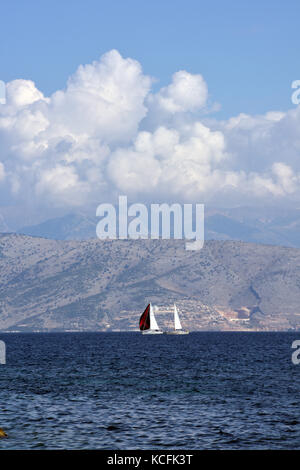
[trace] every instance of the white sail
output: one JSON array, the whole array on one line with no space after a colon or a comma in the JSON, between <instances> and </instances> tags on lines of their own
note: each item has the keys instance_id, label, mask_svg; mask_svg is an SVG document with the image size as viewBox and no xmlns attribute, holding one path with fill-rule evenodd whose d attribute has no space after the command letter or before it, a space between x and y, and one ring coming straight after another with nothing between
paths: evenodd
<instances>
[{"instance_id":1,"label":"white sail","mask_svg":"<svg viewBox=\"0 0 300 470\"><path fill-rule=\"evenodd\" d=\"M182 328L180 320L177 309L176 305L174 303L174 326L175 330L181 330Z\"/></svg>"},{"instance_id":2,"label":"white sail","mask_svg":"<svg viewBox=\"0 0 300 470\"><path fill-rule=\"evenodd\" d=\"M153 308L151 302L150 304L150 329L153 330L159 330L159 328L155 318Z\"/></svg>"}]
</instances>

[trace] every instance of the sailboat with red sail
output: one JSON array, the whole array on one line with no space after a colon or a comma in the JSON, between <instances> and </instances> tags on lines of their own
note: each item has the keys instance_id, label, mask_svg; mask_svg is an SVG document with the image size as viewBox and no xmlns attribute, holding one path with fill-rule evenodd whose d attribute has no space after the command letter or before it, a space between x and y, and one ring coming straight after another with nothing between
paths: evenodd
<instances>
[{"instance_id":1,"label":"sailboat with red sail","mask_svg":"<svg viewBox=\"0 0 300 470\"><path fill-rule=\"evenodd\" d=\"M162 334L163 332L164 331L160 330L157 323L154 315L153 306L149 303L140 318L139 325L142 334Z\"/></svg>"}]
</instances>

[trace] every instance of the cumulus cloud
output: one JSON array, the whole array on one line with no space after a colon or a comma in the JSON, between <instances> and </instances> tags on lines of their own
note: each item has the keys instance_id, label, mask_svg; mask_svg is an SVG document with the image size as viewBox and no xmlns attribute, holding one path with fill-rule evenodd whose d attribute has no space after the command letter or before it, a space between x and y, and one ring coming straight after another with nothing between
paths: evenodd
<instances>
[{"instance_id":1,"label":"cumulus cloud","mask_svg":"<svg viewBox=\"0 0 300 470\"><path fill-rule=\"evenodd\" d=\"M43 95L35 86L34 81L18 79L10 82L6 85L6 105L17 108L32 104L33 103L40 100L45 100Z\"/></svg>"},{"instance_id":2,"label":"cumulus cloud","mask_svg":"<svg viewBox=\"0 0 300 470\"><path fill-rule=\"evenodd\" d=\"M123 193L134 199L151 201L155 199L222 203L233 198L239 203L254 198L293 199L300 202L300 165L299 161L300 147L299 129L300 119L300 107L295 107L287 112L269 112L262 116L240 115L224 121L210 120L199 117L207 105L208 88L202 75L189 73L183 70L175 73L170 84L152 93L152 79L143 73L141 65L131 58L124 58L114 50L103 55L99 60L87 65L81 65L69 79L65 88L46 98L31 80L14 80L6 85L6 104L0 106L0 193L20 204L37 201L45 207L84 208Z\"/></svg>"},{"instance_id":3,"label":"cumulus cloud","mask_svg":"<svg viewBox=\"0 0 300 470\"><path fill-rule=\"evenodd\" d=\"M197 122L175 130L160 127L153 133L143 131L139 133L130 149L119 149L111 155L108 167L108 173L115 186L132 197L137 192L141 198L144 195L151 195L158 190L160 196L178 198L182 200L197 198L200 194L211 193L218 177L215 171L222 160L226 159L225 145L222 133L218 131L212 131L199 122Z\"/></svg>"},{"instance_id":4,"label":"cumulus cloud","mask_svg":"<svg viewBox=\"0 0 300 470\"><path fill-rule=\"evenodd\" d=\"M198 74L193 75L183 70L182 70L175 73L172 78L172 83L166 87L164 87L156 94L149 98L150 103L156 105L159 110L172 114L180 112L196 111L196 110L205 106L208 95L208 91L206 83L202 76Z\"/></svg>"},{"instance_id":5,"label":"cumulus cloud","mask_svg":"<svg viewBox=\"0 0 300 470\"><path fill-rule=\"evenodd\" d=\"M53 131L56 135L63 132L71 135L95 137L108 143L129 142L137 131L140 122L145 116L147 111L144 102L151 85L151 79L143 74L139 63L131 59L123 59L117 51L113 50L103 56L100 61L79 67L75 74L69 78L66 90L56 92L51 98L49 109L49 115L54 126Z\"/></svg>"}]
</instances>

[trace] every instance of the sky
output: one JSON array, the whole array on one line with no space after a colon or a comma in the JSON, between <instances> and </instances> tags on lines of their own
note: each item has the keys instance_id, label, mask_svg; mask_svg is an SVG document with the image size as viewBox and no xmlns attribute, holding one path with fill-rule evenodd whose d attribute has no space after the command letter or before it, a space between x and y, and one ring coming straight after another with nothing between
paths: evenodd
<instances>
[{"instance_id":1,"label":"sky","mask_svg":"<svg viewBox=\"0 0 300 470\"><path fill-rule=\"evenodd\" d=\"M227 205L273 203L299 207L300 197L299 133L300 109L291 101L293 81L300 79L299 60L300 2L271 0L253 1L214 0L210 1L178 0L124 1L34 0L1 2L0 56L0 79L6 83L6 104L0 104L0 190L2 213L26 214L35 220L63 211L91 209L104 200L114 199L119 194L127 194L129 199L139 201L193 201Z\"/></svg>"}]
</instances>

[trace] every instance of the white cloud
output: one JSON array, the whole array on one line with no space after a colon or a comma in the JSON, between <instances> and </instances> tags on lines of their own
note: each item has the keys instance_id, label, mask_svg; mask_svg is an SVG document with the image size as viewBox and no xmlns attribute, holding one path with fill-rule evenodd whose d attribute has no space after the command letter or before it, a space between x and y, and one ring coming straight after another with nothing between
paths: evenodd
<instances>
[{"instance_id":1,"label":"white cloud","mask_svg":"<svg viewBox=\"0 0 300 470\"><path fill-rule=\"evenodd\" d=\"M201 75L197 74L193 75L183 70L182 70L175 73L172 78L172 83L166 87L162 88L157 94L152 96L152 102L155 103L159 110L172 114L182 112L195 111L205 106L208 95L208 91L206 83Z\"/></svg>"},{"instance_id":2,"label":"white cloud","mask_svg":"<svg viewBox=\"0 0 300 470\"><path fill-rule=\"evenodd\" d=\"M269 198L290 198L300 202L300 132L300 107L295 107L287 112L269 112L262 116L252 116L241 114L226 121L211 121L200 118L198 112L206 108L208 95L207 86L202 76L180 71L174 74L170 85L162 88L156 93L151 92L152 79L144 75L140 64L134 60L124 58L114 50L103 55L100 60L80 67L69 79L66 88L46 98L30 80L15 80L7 84L7 104L0 107L0 194L9 194L12 201L22 204L29 200L31 205L36 200L45 207L85 207L124 192L131 198L149 199L196 200L200 202L215 201L219 203L234 199L239 203L255 198L260 201Z\"/></svg>"},{"instance_id":3,"label":"white cloud","mask_svg":"<svg viewBox=\"0 0 300 470\"><path fill-rule=\"evenodd\" d=\"M6 105L17 108L29 105L37 101L41 100L45 100L43 95L35 86L34 82L30 80L17 79L13 81L6 84Z\"/></svg>"},{"instance_id":4,"label":"white cloud","mask_svg":"<svg viewBox=\"0 0 300 470\"><path fill-rule=\"evenodd\" d=\"M108 167L109 177L120 190L132 196L137 192L140 196L152 194L158 190L158 194L165 197L194 198L212 191L217 175L214 171L220 161L227 158L224 147L224 139L222 133L218 131L213 132L198 121L177 130L160 127L153 133L143 131L138 134L135 141L130 149L119 149L111 155Z\"/></svg>"},{"instance_id":5,"label":"white cloud","mask_svg":"<svg viewBox=\"0 0 300 470\"><path fill-rule=\"evenodd\" d=\"M131 59L123 59L117 51L113 50L103 56L100 61L79 67L75 74L69 78L66 90L56 92L51 98L49 109L49 115L53 126L52 133L63 133L80 136L95 137L111 144L118 142L129 142L137 131L140 122L146 114L147 110L144 104L145 98L149 91L151 84L150 78L144 75L139 63Z\"/></svg>"}]
</instances>

